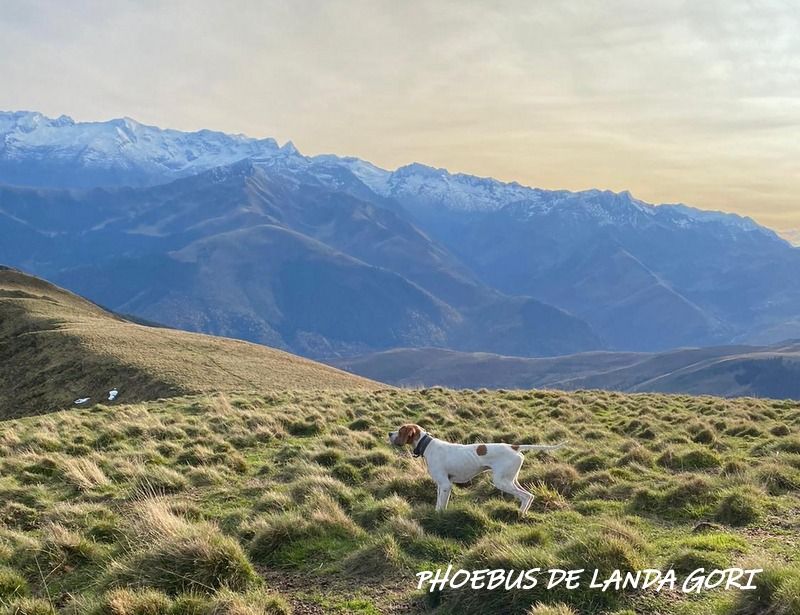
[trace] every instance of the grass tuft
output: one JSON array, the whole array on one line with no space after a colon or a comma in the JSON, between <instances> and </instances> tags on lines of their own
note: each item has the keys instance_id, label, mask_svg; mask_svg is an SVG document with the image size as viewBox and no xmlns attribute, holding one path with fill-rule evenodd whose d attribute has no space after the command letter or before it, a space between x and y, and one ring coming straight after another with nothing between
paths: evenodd
<instances>
[{"instance_id":1,"label":"grass tuft","mask_svg":"<svg viewBox=\"0 0 800 615\"><path fill-rule=\"evenodd\" d=\"M101 602L96 608L92 615L170 615L172 608L171 600L163 593L152 589L125 589L113 590L105 594Z\"/></svg>"},{"instance_id":2,"label":"grass tuft","mask_svg":"<svg viewBox=\"0 0 800 615\"><path fill-rule=\"evenodd\" d=\"M130 553L110 563L105 584L113 587L126 586L155 588L171 595L191 591L206 593L225 587L238 590L248 589L256 583L257 578L249 561L238 543L231 538L223 535L217 527L208 523L192 523L173 514L162 502L148 501L140 505L137 518L133 525L135 531L131 536L134 547Z\"/></svg>"},{"instance_id":3,"label":"grass tuft","mask_svg":"<svg viewBox=\"0 0 800 615\"><path fill-rule=\"evenodd\" d=\"M733 526L743 526L753 524L761 518L763 513L763 496L752 487L734 487L724 494L715 511L715 517L717 521Z\"/></svg>"},{"instance_id":4,"label":"grass tuft","mask_svg":"<svg viewBox=\"0 0 800 615\"><path fill-rule=\"evenodd\" d=\"M706 470L719 467L721 463L719 456L715 452L703 447L697 446L677 450L669 449L663 453L658 459L658 463L667 468L678 471L683 471Z\"/></svg>"},{"instance_id":5,"label":"grass tuft","mask_svg":"<svg viewBox=\"0 0 800 615\"><path fill-rule=\"evenodd\" d=\"M4 566L0 566L0 601L7 600L13 598L21 598L29 595L29 588L26 579L14 569Z\"/></svg>"},{"instance_id":6,"label":"grass tuft","mask_svg":"<svg viewBox=\"0 0 800 615\"><path fill-rule=\"evenodd\" d=\"M362 577L372 575L394 575L402 571L410 569L412 565L410 558L405 554L394 537L390 535L382 535L368 543L347 557L343 563L343 569L349 574Z\"/></svg>"},{"instance_id":7,"label":"grass tuft","mask_svg":"<svg viewBox=\"0 0 800 615\"><path fill-rule=\"evenodd\" d=\"M49 601L37 598L24 598L12 600L4 606L0 602L0 615L56 615L56 611Z\"/></svg>"},{"instance_id":8,"label":"grass tuft","mask_svg":"<svg viewBox=\"0 0 800 615\"><path fill-rule=\"evenodd\" d=\"M356 504L352 512L353 519L363 527L367 529L374 529L385 522L392 517L408 517L411 513L411 507L406 500L397 495L393 495L380 500L370 499L363 500Z\"/></svg>"},{"instance_id":9,"label":"grass tuft","mask_svg":"<svg viewBox=\"0 0 800 615\"><path fill-rule=\"evenodd\" d=\"M571 607L563 603L549 604L543 604L539 603L527 611L526 615L580 615Z\"/></svg>"},{"instance_id":10,"label":"grass tuft","mask_svg":"<svg viewBox=\"0 0 800 615\"><path fill-rule=\"evenodd\" d=\"M248 550L252 558L259 563L291 568L301 567L312 559L319 562L334 561L352 549L364 532L341 509L335 501L329 498L321 497L314 508L303 513L295 511L270 515L261 519L256 526Z\"/></svg>"},{"instance_id":11,"label":"grass tuft","mask_svg":"<svg viewBox=\"0 0 800 615\"><path fill-rule=\"evenodd\" d=\"M725 615L795 615L800 612L800 568L794 567L774 567L766 569L758 575L757 589L744 592L740 592L735 602Z\"/></svg>"},{"instance_id":12,"label":"grass tuft","mask_svg":"<svg viewBox=\"0 0 800 615\"><path fill-rule=\"evenodd\" d=\"M492 528L493 523L486 513L476 506L465 504L455 505L451 504L446 510L437 512L433 507L422 507L417 510L416 517L422 527L428 532L444 538L449 538L468 543L473 542Z\"/></svg>"}]
</instances>

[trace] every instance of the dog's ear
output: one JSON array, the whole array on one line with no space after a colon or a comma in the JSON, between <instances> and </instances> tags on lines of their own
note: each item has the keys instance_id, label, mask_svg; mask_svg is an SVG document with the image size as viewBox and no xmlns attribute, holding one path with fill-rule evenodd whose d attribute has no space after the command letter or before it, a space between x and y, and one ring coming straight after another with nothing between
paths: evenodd
<instances>
[{"instance_id":1,"label":"dog's ear","mask_svg":"<svg viewBox=\"0 0 800 615\"><path fill-rule=\"evenodd\" d=\"M398 444L402 446L406 444L409 439L409 435L410 425L405 424L407 425L403 425L399 428L396 440Z\"/></svg>"},{"instance_id":2,"label":"dog's ear","mask_svg":"<svg viewBox=\"0 0 800 615\"><path fill-rule=\"evenodd\" d=\"M405 445L415 440L422 432L421 428L415 424L404 424L398 429L397 443L400 445Z\"/></svg>"}]
</instances>

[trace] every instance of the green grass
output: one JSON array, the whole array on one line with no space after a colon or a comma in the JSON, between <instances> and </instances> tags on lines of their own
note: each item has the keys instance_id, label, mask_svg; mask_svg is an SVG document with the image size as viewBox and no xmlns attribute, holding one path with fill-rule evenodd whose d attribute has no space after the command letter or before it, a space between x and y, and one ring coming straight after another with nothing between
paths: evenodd
<instances>
[{"instance_id":1,"label":"green grass","mask_svg":"<svg viewBox=\"0 0 800 615\"><path fill-rule=\"evenodd\" d=\"M0 422L0 613L129 614L280 614L309 603L329 612L373 614L395 609L449 613L616 614L647 611L678 615L794 614L800 595L796 565L800 503L797 487L800 405L791 402L703 397L543 391L474 392L430 389L422 390L294 391L203 395L112 407L100 406ZM758 592L712 592L696 595L578 590L488 591L448 590L431 595L417 592L415 571L450 565L471 568L598 568L603 571L672 566L681 573L700 567L767 567L764 585ZM387 446L386 431L411 420L441 436L466 441L547 442L568 439L569 445L556 453L528 454L520 478L537 497L529 515L520 519L514 501L498 492L484 475L467 487L455 486L449 510L439 515L432 509L436 491L421 461Z\"/></svg>"}]
</instances>

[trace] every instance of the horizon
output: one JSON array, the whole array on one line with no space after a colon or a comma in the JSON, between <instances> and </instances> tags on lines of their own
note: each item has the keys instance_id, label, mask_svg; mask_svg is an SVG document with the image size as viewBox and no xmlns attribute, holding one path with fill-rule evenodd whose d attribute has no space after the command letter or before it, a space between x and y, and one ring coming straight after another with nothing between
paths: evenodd
<instances>
[{"instance_id":1,"label":"horizon","mask_svg":"<svg viewBox=\"0 0 800 615\"><path fill-rule=\"evenodd\" d=\"M800 145L791 133L800 123L800 90L793 76L800 64L799 15L780 4L753 6L743 0L692 7L669 1L646 5L624 0L599 7L570 3L488 5L349 3L309 11L303 3L242 3L234 13L212 4L122 5L82 1L66 5L46 0L38 3L8 2L0 29L0 51L16 59L0 67L0 107L38 109L47 115L66 114L80 121L98 117L131 116L146 124L188 130L207 128L292 141L302 152L351 155L390 169L409 161L549 189L631 191L647 203L689 203L698 208L746 215L790 238L800 233L800 210L795 202L800 180L790 161L800 158ZM370 23L369 29L350 28L352 23Z\"/></svg>"}]
</instances>

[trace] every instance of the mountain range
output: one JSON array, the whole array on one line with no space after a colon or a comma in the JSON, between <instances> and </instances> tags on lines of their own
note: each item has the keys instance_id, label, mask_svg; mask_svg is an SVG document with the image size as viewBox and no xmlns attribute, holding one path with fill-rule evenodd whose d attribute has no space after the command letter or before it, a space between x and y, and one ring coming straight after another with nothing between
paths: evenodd
<instances>
[{"instance_id":1,"label":"mountain range","mask_svg":"<svg viewBox=\"0 0 800 615\"><path fill-rule=\"evenodd\" d=\"M116 312L183 329L240 338L318 358L337 359L403 347L433 347L531 357L604 350L657 352L688 345L769 344L800 335L800 250L749 218L677 205L648 205L626 192L545 190L413 164L389 172L357 158L302 155L292 144L209 131L189 133L142 125L130 119L86 123L29 112L0 113L0 261L49 279Z\"/></svg>"},{"instance_id":2,"label":"mountain range","mask_svg":"<svg viewBox=\"0 0 800 615\"><path fill-rule=\"evenodd\" d=\"M530 358L501 356L489 353L468 353L436 348L415 348L395 349L364 356L333 360L333 365L368 378L404 387L420 387L443 386L456 389L469 388L514 389L546 388L566 390L601 389L628 392L651 392L732 397L767 397L781 399L800 399L800 339L767 346L734 345L700 348L685 348L655 353L598 351L553 357Z\"/></svg>"}]
</instances>

